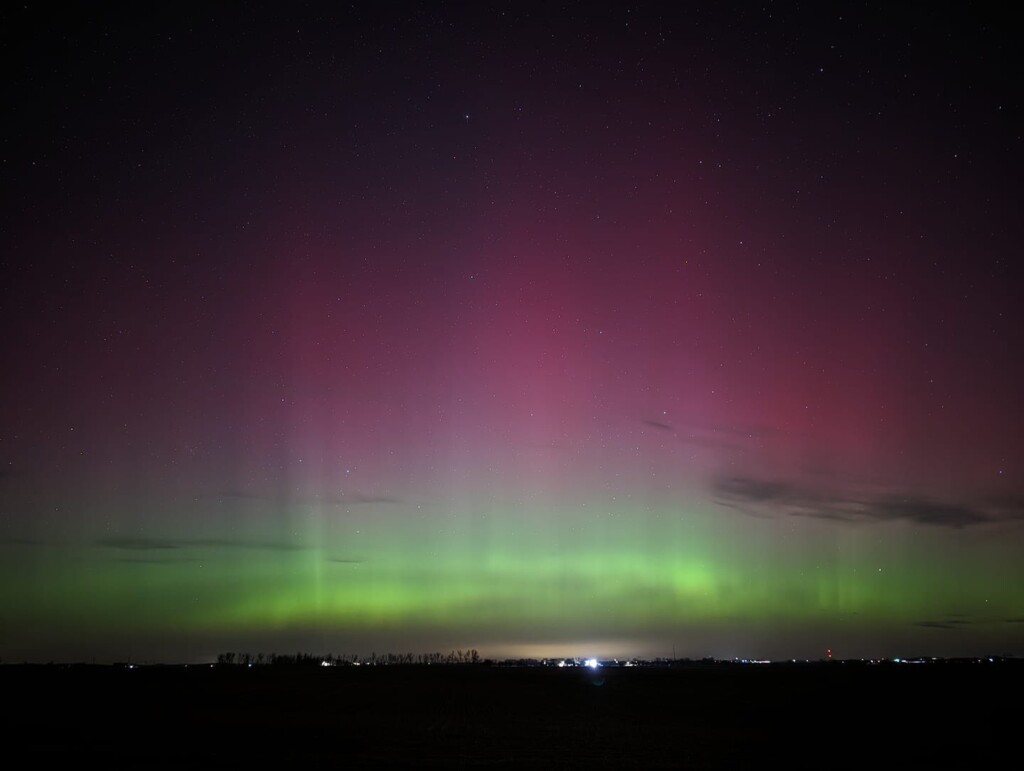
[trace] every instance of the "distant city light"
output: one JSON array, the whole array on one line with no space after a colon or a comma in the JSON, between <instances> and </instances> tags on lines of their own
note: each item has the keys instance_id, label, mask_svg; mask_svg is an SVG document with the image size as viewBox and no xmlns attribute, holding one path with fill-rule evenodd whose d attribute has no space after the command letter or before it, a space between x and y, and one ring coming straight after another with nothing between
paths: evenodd
<instances>
[{"instance_id":1,"label":"distant city light","mask_svg":"<svg viewBox=\"0 0 1024 771\"><path fill-rule=\"evenodd\" d=\"M586 659L584 663L586 667L593 669L598 668L599 664L598 660L595 658Z\"/></svg>"}]
</instances>

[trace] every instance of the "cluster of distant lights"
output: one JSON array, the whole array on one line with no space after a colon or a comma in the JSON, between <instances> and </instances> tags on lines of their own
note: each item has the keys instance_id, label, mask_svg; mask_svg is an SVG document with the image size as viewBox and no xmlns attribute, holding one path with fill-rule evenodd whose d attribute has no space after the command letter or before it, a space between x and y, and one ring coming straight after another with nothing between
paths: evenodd
<instances>
[{"instance_id":1,"label":"cluster of distant lights","mask_svg":"<svg viewBox=\"0 0 1024 771\"><path fill-rule=\"evenodd\" d=\"M572 667L583 667L591 669L598 669L604 664L596 658L587 658L585 659L562 659L558 661L556 666L559 668ZM324 660L319 664L323 667L331 667L336 666L336 662L328 660ZM636 664L632 661L628 661L623 664L628 667ZM354 661L353 666L360 666L364 662ZM615 660L613 665L619 665L619 661ZM252 667L251 663L247 666Z\"/></svg>"},{"instance_id":2,"label":"cluster of distant lights","mask_svg":"<svg viewBox=\"0 0 1024 771\"><path fill-rule=\"evenodd\" d=\"M536 662L540 666L554 666L558 668L587 668L593 670L606 666L619 667L635 667L653 663L633 659L621 662L617 659L602 661L596 658L567 658L554 661L546 659ZM945 660L937 657L923 658L907 658L895 657L891 659L854 659L850 660L871 664L917 664L936 663ZM787 662L765 659L732 658L734 659L715 659L713 663L722 664L763 665L785 663ZM354 661L351 666L394 666L394 664ZM834 661L830 658L823 660L799 659L791 659L789 663L819 663L823 661ZM994 663L996 658L990 657L974 658L975 663ZM337 667L337 661L324 660L319 663L321 667ZM674 663L671 659L657 659L654 664ZM255 664L249 663L247 668L252 668ZM136 668L133 664L127 668ZM835 660L837 664L843 660Z\"/></svg>"},{"instance_id":3,"label":"cluster of distant lights","mask_svg":"<svg viewBox=\"0 0 1024 771\"><path fill-rule=\"evenodd\" d=\"M571 659L563 659L558 662L557 667L562 668L580 666L579 660ZM595 658L588 658L582 661L582 666L592 669L598 669L602 664ZM625 666L631 666L633 662L627 662Z\"/></svg>"},{"instance_id":4,"label":"cluster of distant lights","mask_svg":"<svg viewBox=\"0 0 1024 771\"><path fill-rule=\"evenodd\" d=\"M868 659L801 659L779 660L738 658L728 659L710 659L711 663L718 664L762 665L773 664L807 664L829 662L840 664L847 662L855 662L874 665L891 664L934 664L946 661L971 662L978 664L987 663L996 663L997 657L979 657L959 659L946 659L939 657L921 657L911 658L895 657L890 659L886 658ZM563 668L584 668L594 670L604 667L634 667L670 665L690 660L677 660L661 658L653 660L632 659L623 661L612 659L603 661L596 658L567 658L534 660L526 665ZM350 662L349 666L402 666L402 664L358 660ZM117 663L113 666L130 670L134 670L146 665L131 663ZM337 661L324 659L319 662L320 667L324 668L340 666ZM523 665L523 660L493 662L489 661L479 663L516 664ZM268 664L255 664L250 662L243 665L248 669L272 666ZM197 666L211 668L223 665L208 663ZM704 663L709 660L702 660L694 663ZM190 664L183 664L187 669Z\"/></svg>"},{"instance_id":5,"label":"cluster of distant lights","mask_svg":"<svg viewBox=\"0 0 1024 771\"><path fill-rule=\"evenodd\" d=\"M617 660L602 662L596 658L576 659L571 658L558 660L555 666L562 668L570 667L571 668L580 667L592 669L597 669L606 665L631 667L638 665L635 661L630 660L621 663ZM364 665L371 666L388 666L391 664L368 662L362 662L357 660L351 663L352 666L360 666ZM338 665L336 661L328 660L323 660L319 663L321 667L333 667ZM550 661L546 659L540 664L544 666L550 666ZM252 663L249 663L248 668L254 667Z\"/></svg>"}]
</instances>

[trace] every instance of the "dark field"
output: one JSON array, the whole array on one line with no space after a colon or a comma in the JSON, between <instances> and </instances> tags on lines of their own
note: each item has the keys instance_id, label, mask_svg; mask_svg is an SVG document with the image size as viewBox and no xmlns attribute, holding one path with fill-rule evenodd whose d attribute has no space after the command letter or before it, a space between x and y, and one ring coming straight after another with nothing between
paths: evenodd
<instances>
[{"instance_id":1,"label":"dark field","mask_svg":"<svg viewBox=\"0 0 1024 771\"><path fill-rule=\"evenodd\" d=\"M1018 750L1019 704L1024 667L1010 663L987 665L849 665L602 669L596 673L579 669L475 667L374 667L322 669L206 668L0 667L5 753L23 762L92 760L107 763L176 767L264 761L298 763L301 767L462 764L507 767L738 767L770 762L784 768L876 767L889 764L992 767Z\"/></svg>"}]
</instances>

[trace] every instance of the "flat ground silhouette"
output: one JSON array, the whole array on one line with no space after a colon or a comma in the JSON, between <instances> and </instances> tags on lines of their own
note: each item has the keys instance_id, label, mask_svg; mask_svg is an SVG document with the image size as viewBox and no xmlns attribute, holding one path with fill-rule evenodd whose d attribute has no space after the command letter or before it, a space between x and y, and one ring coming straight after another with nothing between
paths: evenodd
<instances>
[{"instance_id":1,"label":"flat ground silhouette","mask_svg":"<svg viewBox=\"0 0 1024 771\"><path fill-rule=\"evenodd\" d=\"M774 761L791 768L858 767L883 762L991 765L1014 748L1015 715L1002 705L1012 703L1024 678L1024 665L1009 662L995 665L854 665L572 669L475 666L408 666L313 669L218 667L0 667L1 714L9 753L22 760L89 760L159 766L277 760L329 766L454 765L631 767L732 767Z\"/></svg>"}]
</instances>

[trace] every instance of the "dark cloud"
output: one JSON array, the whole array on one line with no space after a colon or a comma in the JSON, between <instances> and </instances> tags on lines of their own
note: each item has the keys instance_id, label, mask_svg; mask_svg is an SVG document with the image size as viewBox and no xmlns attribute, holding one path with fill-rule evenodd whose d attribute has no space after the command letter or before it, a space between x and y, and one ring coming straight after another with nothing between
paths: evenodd
<instances>
[{"instance_id":1,"label":"dark cloud","mask_svg":"<svg viewBox=\"0 0 1024 771\"><path fill-rule=\"evenodd\" d=\"M748 501L752 502L781 501L793 497L794 492L791 487L782 483L760 480L744 477L728 477L719 480L716 484L716 492L723 498L733 501Z\"/></svg>"},{"instance_id":2,"label":"dark cloud","mask_svg":"<svg viewBox=\"0 0 1024 771\"><path fill-rule=\"evenodd\" d=\"M260 550L291 551L300 550L305 547L288 542L252 541L229 539L169 539L134 537L109 537L96 540L96 546L129 551L159 551L195 548L250 549Z\"/></svg>"},{"instance_id":3,"label":"dark cloud","mask_svg":"<svg viewBox=\"0 0 1024 771\"><path fill-rule=\"evenodd\" d=\"M1024 623L1024 617L1013 617L1011 618L1004 619L1004 623Z\"/></svg>"},{"instance_id":4,"label":"dark cloud","mask_svg":"<svg viewBox=\"0 0 1024 771\"><path fill-rule=\"evenodd\" d=\"M904 519L924 524L947 526L958 528L989 521L989 517L980 511L966 506L941 504L923 498L903 497L875 501L873 507L865 512L870 518L881 520Z\"/></svg>"},{"instance_id":5,"label":"dark cloud","mask_svg":"<svg viewBox=\"0 0 1024 771\"><path fill-rule=\"evenodd\" d=\"M914 622L915 626L927 628L951 630L959 628L950 623L942 621L927 620Z\"/></svg>"},{"instance_id":6,"label":"dark cloud","mask_svg":"<svg viewBox=\"0 0 1024 771\"><path fill-rule=\"evenodd\" d=\"M328 557L327 560L329 562L341 564L363 564L365 560L357 559L352 559L340 558Z\"/></svg>"},{"instance_id":7,"label":"dark cloud","mask_svg":"<svg viewBox=\"0 0 1024 771\"><path fill-rule=\"evenodd\" d=\"M988 499L987 505L1000 519L1015 520L1024 520L1024 496L999 496Z\"/></svg>"},{"instance_id":8,"label":"dark cloud","mask_svg":"<svg viewBox=\"0 0 1024 771\"><path fill-rule=\"evenodd\" d=\"M835 512L826 510L822 510L811 513L805 512L791 512L795 516L807 516L819 519L829 520L841 522L846 522L855 521L852 517L845 513L841 512Z\"/></svg>"},{"instance_id":9,"label":"dark cloud","mask_svg":"<svg viewBox=\"0 0 1024 771\"><path fill-rule=\"evenodd\" d=\"M115 560L117 562L135 564L168 565L174 565L199 562L198 558L182 558L162 559L152 558L130 557L122 557Z\"/></svg>"},{"instance_id":10,"label":"dark cloud","mask_svg":"<svg viewBox=\"0 0 1024 771\"><path fill-rule=\"evenodd\" d=\"M916 494L896 495L844 495L784 482L741 476L725 476L712 481L712 491L717 502L758 517L783 515L800 516L849 522L907 521L920 524L958 529L985 523L1024 519L1024 509L1015 509L1005 506L993 506L989 501L974 505L940 502Z\"/></svg>"}]
</instances>

